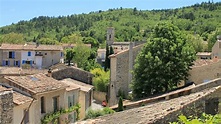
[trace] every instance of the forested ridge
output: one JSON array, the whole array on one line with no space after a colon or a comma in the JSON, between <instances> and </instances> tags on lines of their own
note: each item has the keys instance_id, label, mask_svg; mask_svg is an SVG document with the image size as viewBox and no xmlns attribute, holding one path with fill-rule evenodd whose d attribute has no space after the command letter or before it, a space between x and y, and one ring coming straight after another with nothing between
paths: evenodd
<instances>
[{"instance_id":1,"label":"forested ridge","mask_svg":"<svg viewBox=\"0 0 221 124\"><path fill-rule=\"evenodd\" d=\"M115 41L137 41L146 40L151 34L155 25L160 22L170 22L178 27L192 38L197 37L197 40L204 41L209 41L209 50L214 42L214 36L220 32L221 26L221 2L216 3L208 2L203 2L203 3L185 7L175 9L149 10L137 10L137 8L130 9L124 8L108 9L110 10L104 11L91 12L88 14L76 14L65 16L54 17L42 16L36 17L28 21L21 21L17 23L6 26L0 28L0 42L9 42L16 43L25 42L38 41L44 44L48 44L67 43L69 38L73 35L82 37L83 41L86 38L92 39L97 41L101 44L105 42L106 38L106 29L111 26L115 28ZM14 38L18 41L9 41Z\"/></svg>"}]
</instances>

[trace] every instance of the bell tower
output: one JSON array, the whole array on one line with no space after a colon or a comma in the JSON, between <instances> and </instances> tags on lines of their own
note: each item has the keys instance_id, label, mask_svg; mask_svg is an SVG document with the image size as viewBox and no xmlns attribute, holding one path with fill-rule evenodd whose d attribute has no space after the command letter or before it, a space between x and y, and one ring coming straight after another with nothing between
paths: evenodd
<instances>
[{"instance_id":1,"label":"bell tower","mask_svg":"<svg viewBox=\"0 0 221 124\"><path fill-rule=\"evenodd\" d=\"M108 45L109 46L113 44L114 40L114 32L115 34L114 29L113 27L108 27L107 30L107 37L106 41Z\"/></svg>"}]
</instances>

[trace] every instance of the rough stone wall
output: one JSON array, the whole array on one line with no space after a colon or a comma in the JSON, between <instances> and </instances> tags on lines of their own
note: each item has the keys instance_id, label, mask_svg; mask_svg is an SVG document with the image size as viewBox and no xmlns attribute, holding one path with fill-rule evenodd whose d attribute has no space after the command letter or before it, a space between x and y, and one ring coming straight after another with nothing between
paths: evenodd
<instances>
[{"instance_id":1,"label":"rough stone wall","mask_svg":"<svg viewBox=\"0 0 221 124\"><path fill-rule=\"evenodd\" d=\"M112 56L110 56L111 61L111 65L110 84L108 94L109 100L107 101L111 101L109 103L110 106L117 104L118 98L118 92L121 91L126 96L128 95L128 91L130 91L130 87L129 86L132 80L132 76L131 72L133 68L135 59L137 55L141 49L143 45L138 45L140 46L136 46L128 50L123 51ZM130 51L131 50L133 51Z\"/></svg>"},{"instance_id":2,"label":"rough stone wall","mask_svg":"<svg viewBox=\"0 0 221 124\"><path fill-rule=\"evenodd\" d=\"M191 68L193 69L189 71L190 76L188 77L188 81L190 82L194 82L196 84L200 84L206 81L207 81L217 78L221 77L221 61L218 61L218 62L207 65L202 66L198 67Z\"/></svg>"},{"instance_id":3,"label":"rough stone wall","mask_svg":"<svg viewBox=\"0 0 221 124\"><path fill-rule=\"evenodd\" d=\"M12 124L13 122L13 92L11 91L2 91L4 92L0 92L0 124Z\"/></svg>"},{"instance_id":4,"label":"rough stone wall","mask_svg":"<svg viewBox=\"0 0 221 124\"><path fill-rule=\"evenodd\" d=\"M52 76L54 79L61 80L67 78L72 78L72 79L80 81L88 84L92 84L92 80L93 74L90 73L86 71L73 67L66 67L68 68L59 69L61 70L56 70L52 72Z\"/></svg>"}]
</instances>

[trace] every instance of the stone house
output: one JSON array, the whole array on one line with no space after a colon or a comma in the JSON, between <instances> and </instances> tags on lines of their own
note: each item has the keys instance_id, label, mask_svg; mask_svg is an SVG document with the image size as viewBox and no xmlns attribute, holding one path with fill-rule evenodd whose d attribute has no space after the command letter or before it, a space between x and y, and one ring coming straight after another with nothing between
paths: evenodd
<instances>
[{"instance_id":1,"label":"stone house","mask_svg":"<svg viewBox=\"0 0 221 124\"><path fill-rule=\"evenodd\" d=\"M98 49L97 52L96 62L98 63L103 67L104 67L106 55L106 49Z\"/></svg>"},{"instance_id":2,"label":"stone house","mask_svg":"<svg viewBox=\"0 0 221 124\"><path fill-rule=\"evenodd\" d=\"M67 108L78 103L79 92L79 88L75 87L72 87L54 79L46 75L41 73L42 74L38 74L23 76L4 76L4 79L1 80L2 84L9 87L19 91L24 95L29 96L33 101L26 104L25 103L21 105L18 107L14 107L13 109L13 113L15 117L13 118L15 122L13 123L19 123L23 120L21 119L24 118L23 122L25 122L33 124L39 124L41 123L41 119L48 113L50 113L61 109L62 108ZM74 122L76 117L76 113L74 112L69 114L67 114L59 117L58 121L60 122L58 123L65 123L66 119L68 118L73 122ZM21 103L22 99L18 99Z\"/></svg>"},{"instance_id":3,"label":"stone house","mask_svg":"<svg viewBox=\"0 0 221 124\"><path fill-rule=\"evenodd\" d=\"M0 49L0 54L2 54L2 56L0 56L0 66L19 67L23 66L24 65L28 65L31 67L40 69L43 68L47 68L55 64L64 62L64 58L63 47L59 45L39 45L38 43L36 44L23 44L25 45L17 44L1 44Z\"/></svg>"},{"instance_id":4,"label":"stone house","mask_svg":"<svg viewBox=\"0 0 221 124\"><path fill-rule=\"evenodd\" d=\"M213 47L212 48L212 56L211 54L212 58L216 58L221 59L221 36L217 36L217 40Z\"/></svg>"},{"instance_id":5,"label":"stone house","mask_svg":"<svg viewBox=\"0 0 221 124\"><path fill-rule=\"evenodd\" d=\"M89 109L91 107L93 96L93 91L94 87L92 85L86 84L76 80L69 78L67 78L60 81L67 85L70 85L70 87L76 87L80 89L79 96L79 103L81 107L80 110L80 119L84 119L86 115L86 113Z\"/></svg>"}]
</instances>

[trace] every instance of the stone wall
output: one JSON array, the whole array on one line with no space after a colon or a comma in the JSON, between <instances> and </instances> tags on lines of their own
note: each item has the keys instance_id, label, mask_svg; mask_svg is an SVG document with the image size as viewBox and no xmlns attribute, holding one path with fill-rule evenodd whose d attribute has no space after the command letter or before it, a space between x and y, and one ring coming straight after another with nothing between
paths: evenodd
<instances>
[{"instance_id":1,"label":"stone wall","mask_svg":"<svg viewBox=\"0 0 221 124\"><path fill-rule=\"evenodd\" d=\"M61 80L67 78L72 78L72 79L80 81L88 84L92 84L92 80L93 74L91 74L91 73L80 69L75 67L68 67L64 68L56 70L56 69L52 71L52 76L54 79Z\"/></svg>"},{"instance_id":2,"label":"stone wall","mask_svg":"<svg viewBox=\"0 0 221 124\"><path fill-rule=\"evenodd\" d=\"M4 91L0 92L0 123L3 124L12 124L13 122L13 92L11 91Z\"/></svg>"},{"instance_id":3,"label":"stone wall","mask_svg":"<svg viewBox=\"0 0 221 124\"><path fill-rule=\"evenodd\" d=\"M191 68L193 69L189 71L190 76L188 77L188 81L190 82L194 82L196 84L200 84L207 81L212 80L216 78L217 78L221 77L221 61L220 61L206 65L200 66L201 67L197 67Z\"/></svg>"},{"instance_id":4,"label":"stone wall","mask_svg":"<svg viewBox=\"0 0 221 124\"><path fill-rule=\"evenodd\" d=\"M137 55L141 49L143 45L143 44L133 47L131 42L130 48L127 50L122 51L116 54L109 56L111 62L110 75L110 84L108 92L109 105L111 106L117 104L119 91L120 91L125 95L123 96L127 96L129 91L130 91L130 87L129 86L132 81L132 76L131 72L133 68L135 60Z\"/></svg>"},{"instance_id":5,"label":"stone wall","mask_svg":"<svg viewBox=\"0 0 221 124\"><path fill-rule=\"evenodd\" d=\"M106 96L107 94L105 92L93 91L93 98L97 101L101 103L103 103L101 102L105 100L106 102Z\"/></svg>"}]
</instances>

